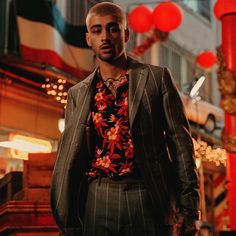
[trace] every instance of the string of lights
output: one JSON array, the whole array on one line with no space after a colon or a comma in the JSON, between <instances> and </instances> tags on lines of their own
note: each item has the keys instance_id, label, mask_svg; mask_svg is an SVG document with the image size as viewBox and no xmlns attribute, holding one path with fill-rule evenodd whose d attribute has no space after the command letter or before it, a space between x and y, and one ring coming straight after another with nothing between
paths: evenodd
<instances>
[{"instance_id":1,"label":"string of lights","mask_svg":"<svg viewBox=\"0 0 236 236\"><path fill-rule=\"evenodd\" d=\"M208 143L200 139L197 139L197 140L193 138L194 147L195 157L200 159L203 161L207 161L214 162L216 166L222 165L226 166L226 162L227 158L226 151L225 149L219 147L215 148L207 144Z\"/></svg>"},{"instance_id":2,"label":"string of lights","mask_svg":"<svg viewBox=\"0 0 236 236\"><path fill-rule=\"evenodd\" d=\"M51 78L46 78L44 84L42 84L42 88L43 88L46 90L47 94L53 96L55 99L57 101L64 105L65 108L67 101L67 91L68 89L67 82L65 79Z\"/></svg>"}]
</instances>

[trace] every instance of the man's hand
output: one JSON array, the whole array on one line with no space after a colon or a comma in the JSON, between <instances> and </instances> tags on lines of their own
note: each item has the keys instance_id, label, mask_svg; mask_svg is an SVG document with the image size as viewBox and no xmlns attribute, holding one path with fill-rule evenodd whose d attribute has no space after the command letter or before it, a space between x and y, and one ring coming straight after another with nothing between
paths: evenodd
<instances>
[{"instance_id":1,"label":"man's hand","mask_svg":"<svg viewBox=\"0 0 236 236\"><path fill-rule=\"evenodd\" d=\"M178 222L176 228L176 236L195 236L197 231L196 228L196 220L189 217L190 216L182 215L180 214Z\"/></svg>"}]
</instances>

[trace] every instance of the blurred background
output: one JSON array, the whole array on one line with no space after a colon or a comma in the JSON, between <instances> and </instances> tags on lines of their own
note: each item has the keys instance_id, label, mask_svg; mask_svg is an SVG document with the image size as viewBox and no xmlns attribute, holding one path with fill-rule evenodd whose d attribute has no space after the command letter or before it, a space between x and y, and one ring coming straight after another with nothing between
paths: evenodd
<instances>
[{"instance_id":1,"label":"blurred background","mask_svg":"<svg viewBox=\"0 0 236 236\"><path fill-rule=\"evenodd\" d=\"M66 105L67 90L92 72L96 65L94 55L85 40L85 17L89 8L100 1L64 0L0 0L0 205L0 235L58 235L58 230L51 216L49 204L50 180L59 138L64 126L64 112ZM234 165L227 162L228 153L235 153L235 134L236 136L235 108L228 109L226 113L231 115L225 118L225 109L222 99L222 78L232 82L235 78L233 72L227 69L232 63L224 58L228 55L235 55L234 47L225 54L226 46L222 48L222 38L234 27L232 22L227 24L227 32L222 30L223 16L235 13L236 5L230 0L195 0L161 1L119 0L111 1L120 5L127 15L131 38L127 45L128 54L146 63L168 67L173 75L181 97L191 126L201 187L201 219L198 223L201 230L200 235L225 235L236 228L234 223L236 219L230 204L233 194L229 195L229 182L236 179L231 173ZM232 141L221 140L225 135L225 129L231 135L225 136ZM229 44L233 46L236 42L231 40ZM220 8L223 1L225 8ZM231 194L236 191L231 187ZM229 124L228 128L224 129Z\"/></svg>"}]
</instances>

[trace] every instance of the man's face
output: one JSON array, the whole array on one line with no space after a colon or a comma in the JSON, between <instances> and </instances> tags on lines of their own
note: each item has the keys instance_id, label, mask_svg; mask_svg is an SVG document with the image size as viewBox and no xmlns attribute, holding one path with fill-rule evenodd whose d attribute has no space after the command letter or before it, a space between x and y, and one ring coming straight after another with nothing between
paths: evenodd
<instances>
[{"instance_id":1,"label":"man's face","mask_svg":"<svg viewBox=\"0 0 236 236\"><path fill-rule=\"evenodd\" d=\"M125 44L128 40L128 32L120 22L117 22L116 18L111 15L102 16L96 15L92 15L89 20L88 25L88 32L86 35L87 43L93 50L96 56L102 61L111 62L115 60L121 56L124 52L125 48Z\"/></svg>"}]
</instances>

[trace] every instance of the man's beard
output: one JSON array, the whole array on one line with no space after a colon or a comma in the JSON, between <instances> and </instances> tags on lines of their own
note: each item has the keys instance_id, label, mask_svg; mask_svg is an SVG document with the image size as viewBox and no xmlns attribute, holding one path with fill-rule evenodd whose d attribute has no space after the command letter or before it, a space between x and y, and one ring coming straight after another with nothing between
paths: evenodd
<instances>
[{"instance_id":1,"label":"man's beard","mask_svg":"<svg viewBox=\"0 0 236 236\"><path fill-rule=\"evenodd\" d=\"M108 54L109 55L99 53L98 56L98 57L101 61L110 62L111 62L117 59L116 53L113 51L112 53Z\"/></svg>"}]
</instances>

